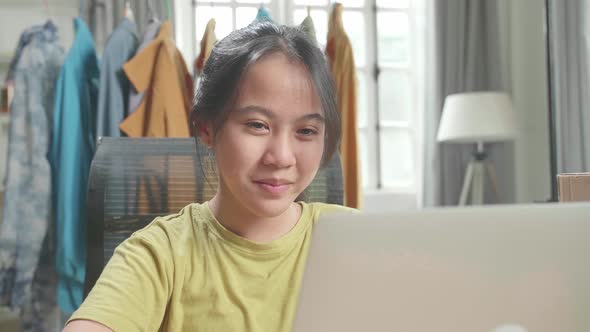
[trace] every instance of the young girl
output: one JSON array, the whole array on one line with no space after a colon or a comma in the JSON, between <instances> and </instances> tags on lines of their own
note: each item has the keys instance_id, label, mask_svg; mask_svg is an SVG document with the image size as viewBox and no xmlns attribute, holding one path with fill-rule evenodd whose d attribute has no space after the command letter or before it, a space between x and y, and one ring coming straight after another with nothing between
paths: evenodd
<instances>
[{"instance_id":1,"label":"young girl","mask_svg":"<svg viewBox=\"0 0 590 332\"><path fill-rule=\"evenodd\" d=\"M328 204L296 202L297 198L311 182L322 164L331 158L339 142L340 126L333 83L323 54L303 32L294 28L263 22L235 31L215 46L205 67L192 114L193 123L201 141L214 151L220 182L216 195L209 202L189 205L177 214L155 220L147 227L135 233L118 247L97 283L79 310L74 313L64 331L285 331L291 330L314 222L324 213L351 210Z\"/></svg>"}]
</instances>

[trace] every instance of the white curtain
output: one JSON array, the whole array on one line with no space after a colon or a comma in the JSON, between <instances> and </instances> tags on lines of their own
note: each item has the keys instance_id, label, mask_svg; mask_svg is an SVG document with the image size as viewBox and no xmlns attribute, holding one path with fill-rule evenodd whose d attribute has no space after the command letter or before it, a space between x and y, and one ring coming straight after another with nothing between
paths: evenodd
<instances>
[{"instance_id":1,"label":"white curtain","mask_svg":"<svg viewBox=\"0 0 590 332\"><path fill-rule=\"evenodd\" d=\"M558 173L571 172L590 172L590 4L590 0L548 0L549 18L549 31L551 66L550 70L552 79L550 83L552 99L552 124L554 132L554 151L553 156L556 167L554 171Z\"/></svg>"},{"instance_id":2,"label":"white curtain","mask_svg":"<svg viewBox=\"0 0 590 332\"><path fill-rule=\"evenodd\" d=\"M429 27L427 34L427 66L425 72L427 85L426 102L424 113L424 172L422 196L422 206L457 205L466 168L475 145L440 144L435 141L445 96L454 93L486 90L509 91L508 81L508 62L502 51L501 23L501 2L494 0L429 0L426 26ZM498 174L499 202L488 186L484 198L486 203L512 203L515 199L514 176L515 172L513 143L496 143L486 145L486 151Z\"/></svg>"}]
</instances>

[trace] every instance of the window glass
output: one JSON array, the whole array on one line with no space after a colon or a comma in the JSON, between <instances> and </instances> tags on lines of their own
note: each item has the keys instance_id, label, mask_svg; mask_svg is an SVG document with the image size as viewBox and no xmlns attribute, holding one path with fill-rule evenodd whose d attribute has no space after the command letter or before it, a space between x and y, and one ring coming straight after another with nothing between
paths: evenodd
<instances>
[{"instance_id":1,"label":"window glass","mask_svg":"<svg viewBox=\"0 0 590 332\"><path fill-rule=\"evenodd\" d=\"M215 33L218 39L220 40L229 34L233 29L233 12L231 7L227 6L206 6L202 5L195 8L196 30L197 39L200 40L202 37L209 19L214 18L216 22L215 29Z\"/></svg>"},{"instance_id":2,"label":"window glass","mask_svg":"<svg viewBox=\"0 0 590 332\"><path fill-rule=\"evenodd\" d=\"M378 62L381 64L404 65L408 65L410 58L410 54L409 31L410 33L408 14L401 12L389 12L386 11L377 13Z\"/></svg>"},{"instance_id":3,"label":"window glass","mask_svg":"<svg viewBox=\"0 0 590 332\"><path fill-rule=\"evenodd\" d=\"M344 28L351 43L354 55L355 65L361 67L365 65L366 61L365 24L365 18L362 12L356 11L348 11L344 10L342 16Z\"/></svg>"},{"instance_id":4,"label":"window glass","mask_svg":"<svg viewBox=\"0 0 590 332\"><path fill-rule=\"evenodd\" d=\"M385 70L385 69L380 72L378 83L379 93L379 120L383 122L408 122L410 118L411 106L411 89L409 76L405 71L395 70Z\"/></svg>"},{"instance_id":5,"label":"window glass","mask_svg":"<svg viewBox=\"0 0 590 332\"><path fill-rule=\"evenodd\" d=\"M392 128L382 128L380 132L381 138L380 150L381 168L381 177L383 188L390 188L409 187L413 185L416 170L414 166L413 158L411 137L408 129Z\"/></svg>"},{"instance_id":6,"label":"window glass","mask_svg":"<svg viewBox=\"0 0 590 332\"><path fill-rule=\"evenodd\" d=\"M403 9L407 9L409 6L409 0L377 0L377 6L380 8L388 8Z\"/></svg>"}]
</instances>

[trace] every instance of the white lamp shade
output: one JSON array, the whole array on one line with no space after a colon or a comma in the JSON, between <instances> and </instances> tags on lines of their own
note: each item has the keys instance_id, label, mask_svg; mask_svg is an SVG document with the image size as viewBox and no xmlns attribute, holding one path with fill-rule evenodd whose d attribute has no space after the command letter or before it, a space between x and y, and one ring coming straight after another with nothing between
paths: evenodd
<instances>
[{"instance_id":1,"label":"white lamp shade","mask_svg":"<svg viewBox=\"0 0 590 332\"><path fill-rule=\"evenodd\" d=\"M512 108L512 104L509 96L505 93L493 92L471 92L467 93L453 94L446 97L440 122L437 138L438 142L449 142L462 143L485 142L501 141L513 139L517 133L515 117Z\"/></svg>"}]
</instances>

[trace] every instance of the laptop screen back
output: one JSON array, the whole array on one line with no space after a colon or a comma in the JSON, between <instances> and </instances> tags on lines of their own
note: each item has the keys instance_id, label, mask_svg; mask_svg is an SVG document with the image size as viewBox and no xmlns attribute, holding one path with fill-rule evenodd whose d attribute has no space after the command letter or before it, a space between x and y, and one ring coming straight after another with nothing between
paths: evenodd
<instances>
[{"instance_id":1,"label":"laptop screen back","mask_svg":"<svg viewBox=\"0 0 590 332\"><path fill-rule=\"evenodd\" d=\"M295 331L414 331L493 332L590 331L590 262L590 204L555 204L436 209L413 212L402 212L385 215L348 215L326 216L315 227L295 323Z\"/></svg>"}]
</instances>

